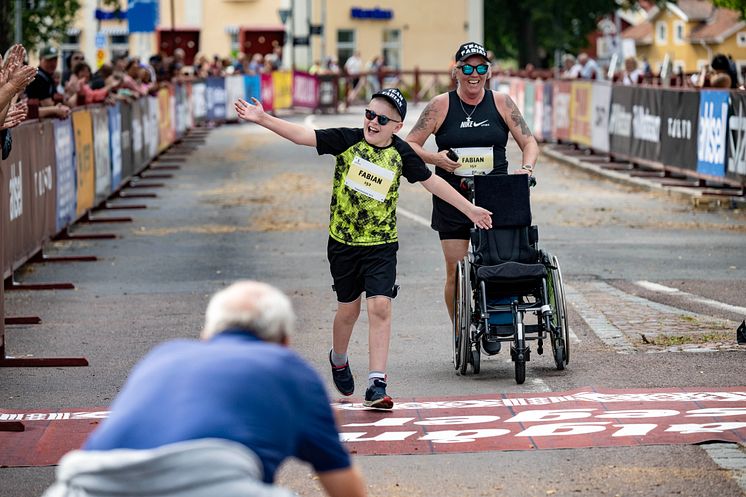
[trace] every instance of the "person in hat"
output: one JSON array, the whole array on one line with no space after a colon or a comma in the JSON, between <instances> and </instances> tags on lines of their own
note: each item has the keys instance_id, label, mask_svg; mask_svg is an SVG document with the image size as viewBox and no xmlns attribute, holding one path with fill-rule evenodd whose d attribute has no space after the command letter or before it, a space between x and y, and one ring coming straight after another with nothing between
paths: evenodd
<instances>
[{"instance_id":1,"label":"person in hat","mask_svg":"<svg viewBox=\"0 0 746 497\"><path fill-rule=\"evenodd\" d=\"M459 189L462 178L474 174L496 173L507 174L506 144L510 133L522 150L522 162L516 173L532 174L539 154L538 145L515 103L508 95L487 89L486 84L491 75L490 61L483 46L470 41L461 45L455 54L452 75L457 84L456 90L435 96L427 105L405 140L425 162L435 165L435 173L464 195L468 193ZM472 220L434 196L431 227L438 232L446 265L446 279L444 287L444 298L449 316L453 319L453 305L457 263L467 255ZM462 166L462 162L448 158L449 149L454 149L460 160L467 158L469 163L483 164L480 168ZM431 134L435 136L437 151L425 150L424 143Z\"/></svg>"},{"instance_id":2,"label":"person in hat","mask_svg":"<svg viewBox=\"0 0 746 497\"><path fill-rule=\"evenodd\" d=\"M412 182L420 182L424 188L451 205L467 219L481 227L491 227L490 211L475 206L460 195L440 177L434 175L407 143L394 134L402 128L408 104L399 89L387 88L374 94L365 109L362 128L337 128L316 130L280 119L265 113L261 103L253 98L251 103L241 99L234 104L240 119L256 123L297 144L315 147L319 154L330 154L336 156L327 253L338 303L333 325L333 345L329 353L334 384L341 394L348 396L354 392L354 381L347 355L348 345L361 308L361 295L365 291L369 324L369 371L364 403L366 407L392 409L393 401L386 391L387 385L386 369L391 328L391 300L397 295L396 270L398 243L396 223L396 207L401 176Z\"/></svg>"},{"instance_id":3,"label":"person in hat","mask_svg":"<svg viewBox=\"0 0 746 497\"><path fill-rule=\"evenodd\" d=\"M57 68L59 56L59 51L55 46L48 45L41 48L39 55L40 60L36 78L27 87L25 92L27 97L39 101L39 118L50 117L66 118L70 112L70 108L60 102L64 99L63 95L57 93L56 86L54 79L54 74Z\"/></svg>"}]
</instances>

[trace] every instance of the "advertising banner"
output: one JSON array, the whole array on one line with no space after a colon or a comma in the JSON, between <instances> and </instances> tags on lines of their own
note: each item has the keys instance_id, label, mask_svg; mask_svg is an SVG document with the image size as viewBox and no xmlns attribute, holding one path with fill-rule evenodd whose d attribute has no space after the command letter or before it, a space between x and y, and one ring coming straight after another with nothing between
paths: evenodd
<instances>
[{"instance_id":1,"label":"advertising banner","mask_svg":"<svg viewBox=\"0 0 746 497\"><path fill-rule=\"evenodd\" d=\"M524 80L517 78L510 78L510 95L513 100L518 108L523 115L524 109L525 84Z\"/></svg>"},{"instance_id":2,"label":"advertising banner","mask_svg":"<svg viewBox=\"0 0 746 497\"><path fill-rule=\"evenodd\" d=\"M318 108L318 82L315 76L301 72L294 72L292 84L292 106L301 108L314 109Z\"/></svg>"},{"instance_id":3,"label":"advertising banner","mask_svg":"<svg viewBox=\"0 0 746 497\"><path fill-rule=\"evenodd\" d=\"M168 88L161 88L158 92L158 98L157 96L160 120L158 122L158 152L165 150L169 146L172 141L172 127L170 101L170 93Z\"/></svg>"},{"instance_id":4,"label":"advertising banner","mask_svg":"<svg viewBox=\"0 0 746 497\"><path fill-rule=\"evenodd\" d=\"M131 121L132 125L131 137L132 147L132 172L127 176L131 176L142 169L145 162L146 150L146 145L144 139L144 123L146 119L144 114L147 110L147 97L143 97L133 102L131 107L132 119Z\"/></svg>"},{"instance_id":5,"label":"advertising banner","mask_svg":"<svg viewBox=\"0 0 746 497\"><path fill-rule=\"evenodd\" d=\"M74 138L72 120L69 118L64 120L54 119L54 123L56 167L56 224L55 229L57 233L74 222L76 218L76 174Z\"/></svg>"},{"instance_id":6,"label":"advertising banner","mask_svg":"<svg viewBox=\"0 0 746 497\"><path fill-rule=\"evenodd\" d=\"M700 92L700 100L697 148L697 172L708 175L721 176L725 175L727 143L727 130L730 92L721 90L705 90Z\"/></svg>"},{"instance_id":7,"label":"advertising banner","mask_svg":"<svg viewBox=\"0 0 746 497\"><path fill-rule=\"evenodd\" d=\"M122 104L118 104L107 108L108 115L109 133L110 158L111 162L111 173L112 189L116 189L120 184L122 180L122 143L123 135L120 108Z\"/></svg>"},{"instance_id":8,"label":"advertising banner","mask_svg":"<svg viewBox=\"0 0 746 497\"><path fill-rule=\"evenodd\" d=\"M72 120L74 132L77 184L76 218L80 217L86 212L93 207L95 198L95 181L93 131L92 117L90 111L86 110L81 110L72 112Z\"/></svg>"},{"instance_id":9,"label":"advertising banner","mask_svg":"<svg viewBox=\"0 0 746 497\"><path fill-rule=\"evenodd\" d=\"M258 75L244 75L244 91L245 99L250 102L252 97L258 99L256 100L261 100L261 77Z\"/></svg>"},{"instance_id":10,"label":"advertising banner","mask_svg":"<svg viewBox=\"0 0 746 497\"><path fill-rule=\"evenodd\" d=\"M570 119L571 83L568 81L555 81L553 84L554 91L553 98L553 122L554 136L557 140L570 141L570 128L571 124Z\"/></svg>"},{"instance_id":11,"label":"advertising banner","mask_svg":"<svg viewBox=\"0 0 746 497\"><path fill-rule=\"evenodd\" d=\"M661 125L661 90L650 88L635 87L633 95L632 116L632 138L630 146L630 156L658 162L660 155Z\"/></svg>"},{"instance_id":12,"label":"advertising banner","mask_svg":"<svg viewBox=\"0 0 746 497\"><path fill-rule=\"evenodd\" d=\"M31 138L33 145L31 152L31 167L32 221L34 244L40 245L56 233L56 187L54 179L56 175L55 140L54 123L50 120L43 120L33 125L33 134Z\"/></svg>"},{"instance_id":13,"label":"advertising banner","mask_svg":"<svg viewBox=\"0 0 746 497\"><path fill-rule=\"evenodd\" d=\"M120 102L119 107L121 130L121 136L120 141L121 149L120 154L122 166L121 177L118 183L119 185L126 179L130 178L134 173L134 161L132 145L132 140L134 120L132 110L134 105L129 102Z\"/></svg>"},{"instance_id":14,"label":"advertising banner","mask_svg":"<svg viewBox=\"0 0 746 497\"><path fill-rule=\"evenodd\" d=\"M236 112L234 103L239 99L245 99L245 90L244 77L240 75L236 75L234 76L228 76L225 78L226 96L227 100L226 111L226 119L230 121L235 121L239 118Z\"/></svg>"},{"instance_id":15,"label":"advertising banner","mask_svg":"<svg viewBox=\"0 0 746 497\"><path fill-rule=\"evenodd\" d=\"M207 109L207 119L211 121L224 121L226 118L226 102L225 79L218 77L207 77L207 91L206 95Z\"/></svg>"},{"instance_id":16,"label":"advertising banner","mask_svg":"<svg viewBox=\"0 0 746 497\"><path fill-rule=\"evenodd\" d=\"M293 93L292 89L293 79L290 71L275 71L270 75L272 76L273 94L273 107L275 110L280 109L288 109L292 107L292 101Z\"/></svg>"},{"instance_id":17,"label":"advertising banner","mask_svg":"<svg viewBox=\"0 0 746 497\"><path fill-rule=\"evenodd\" d=\"M699 105L700 93L695 91L661 90L661 139L660 160L663 164L692 170L696 170L697 164L697 145Z\"/></svg>"},{"instance_id":18,"label":"advertising banner","mask_svg":"<svg viewBox=\"0 0 746 497\"><path fill-rule=\"evenodd\" d=\"M591 127L592 105L592 83L588 82L572 82L571 87L570 110L570 140L575 143L587 146L591 146Z\"/></svg>"},{"instance_id":19,"label":"advertising banner","mask_svg":"<svg viewBox=\"0 0 746 497\"><path fill-rule=\"evenodd\" d=\"M93 136L95 168L95 181L96 203L103 201L111 194L111 161L110 154L109 133L108 114L106 109L102 107L91 108L91 113L93 121Z\"/></svg>"},{"instance_id":20,"label":"advertising banner","mask_svg":"<svg viewBox=\"0 0 746 497\"><path fill-rule=\"evenodd\" d=\"M337 108L338 96L338 87L336 81L336 79L330 76L318 76L319 92L318 90L319 98L318 108L324 112L335 112Z\"/></svg>"},{"instance_id":21,"label":"advertising banner","mask_svg":"<svg viewBox=\"0 0 746 497\"><path fill-rule=\"evenodd\" d=\"M261 76L261 100L263 107L265 111L270 111L274 109L274 94L273 79L270 74L263 73Z\"/></svg>"},{"instance_id":22,"label":"advertising banner","mask_svg":"<svg viewBox=\"0 0 746 497\"><path fill-rule=\"evenodd\" d=\"M619 154L627 156L630 154L632 137L632 111L634 91L633 87L616 85L612 88L611 105L609 123L609 148L611 154Z\"/></svg>"},{"instance_id":23,"label":"advertising banner","mask_svg":"<svg viewBox=\"0 0 746 497\"><path fill-rule=\"evenodd\" d=\"M207 99L206 84L203 82L193 82L191 89L191 105L193 121L198 124L203 122L207 116Z\"/></svg>"},{"instance_id":24,"label":"advertising banner","mask_svg":"<svg viewBox=\"0 0 746 497\"><path fill-rule=\"evenodd\" d=\"M730 176L734 176L738 177L742 180L746 179L746 95L742 92L733 91L730 96L731 107L729 122L728 159L726 173Z\"/></svg>"},{"instance_id":25,"label":"advertising banner","mask_svg":"<svg viewBox=\"0 0 746 497\"><path fill-rule=\"evenodd\" d=\"M160 124L159 123L159 102L158 98L154 96L147 97L147 114L145 114L147 122L143 127L144 138L147 145L147 152L143 168L154 158L158 155L159 140L160 136L159 131Z\"/></svg>"},{"instance_id":26,"label":"advertising banner","mask_svg":"<svg viewBox=\"0 0 746 497\"><path fill-rule=\"evenodd\" d=\"M554 89L553 87L554 83L550 82L544 82L543 89L544 94L543 97L543 110L542 135L545 141L556 140L556 136L554 135L553 120L553 101Z\"/></svg>"},{"instance_id":27,"label":"advertising banner","mask_svg":"<svg viewBox=\"0 0 746 497\"><path fill-rule=\"evenodd\" d=\"M544 109L543 105L544 95L544 83L541 79L534 82L534 115L533 122L528 123L532 130L534 137L538 140L545 140L543 133L543 123Z\"/></svg>"},{"instance_id":28,"label":"advertising banner","mask_svg":"<svg viewBox=\"0 0 746 497\"><path fill-rule=\"evenodd\" d=\"M595 150L601 152L609 152L609 116L612 88L610 83L602 82L597 82L593 84L591 102L591 147Z\"/></svg>"},{"instance_id":29,"label":"advertising banner","mask_svg":"<svg viewBox=\"0 0 746 497\"><path fill-rule=\"evenodd\" d=\"M533 125L535 114L535 84L531 81L525 81L524 88L524 108L522 113L524 120L530 129L533 129Z\"/></svg>"}]
</instances>

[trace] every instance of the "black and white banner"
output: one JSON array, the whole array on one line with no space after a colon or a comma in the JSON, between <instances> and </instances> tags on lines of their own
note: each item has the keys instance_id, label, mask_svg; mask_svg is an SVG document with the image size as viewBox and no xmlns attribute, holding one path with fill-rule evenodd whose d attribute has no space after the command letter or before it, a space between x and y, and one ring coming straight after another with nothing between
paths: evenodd
<instances>
[{"instance_id":1,"label":"black and white banner","mask_svg":"<svg viewBox=\"0 0 746 497\"><path fill-rule=\"evenodd\" d=\"M609 83L601 82L595 82L592 87L591 110L591 145L594 150L601 152L609 152L609 117L612 87Z\"/></svg>"},{"instance_id":2,"label":"black and white banner","mask_svg":"<svg viewBox=\"0 0 746 497\"><path fill-rule=\"evenodd\" d=\"M609 147L611 154L619 154L627 156L630 154L632 137L632 110L634 98L634 89L631 87L619 86L615 86L612 91L608 132L609 132Z\"/></svg>"},{"instance_id":3,"label":"black and white banner","mask_svg":"<svg viewBox=\"0 0 746 497\"><path fill-rule=\"evenodd\" d=\"M697 148L699 101L699 91L662 90L661 110L661 139L660 160L663 164L692 170L696 170L697 164Z\"/></svg>"},{"instance_id":4,"label":"black and white banner","mask_svg":"<svg viewBox=\"0 0 746 497\"><path fill-rule=\"evenodd\" d=\"M729 119L729 134L727 168L726 173L729 175L735 175L746 176L746 96L741 92L731 92L730 98L731 104L731 111Z\"/></svg>"},{"instance_id":5,"label":"black and white banner","mask_svg":"<svg viewBox=\"0 0 746 497\"><path fill-rule=\"evenodd\" d=\"M661 92L657 89L638 87L634 89L632 109L632 138L630 146L630 155L634 157L654 161L659 160L661 133Z\"/></svg>"}]
</instances>

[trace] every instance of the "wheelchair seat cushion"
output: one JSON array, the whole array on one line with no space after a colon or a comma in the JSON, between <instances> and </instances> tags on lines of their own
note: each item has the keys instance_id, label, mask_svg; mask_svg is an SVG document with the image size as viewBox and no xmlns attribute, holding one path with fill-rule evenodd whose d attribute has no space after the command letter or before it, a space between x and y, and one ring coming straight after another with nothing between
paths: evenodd
<instances>
[{"instance_id":1,"label":"wheelchair seat cushion","mask_svg":"<svg viewBox=\"0 0 746 497\"><path fill-rule=\"evenodd\" d=\"M542 264L527 264L516 262L506 262L501 264L492 266L482 266L477 268L476 275L478 279L489 282L510 281L516 280L539 279L547 276L546 267Z\"/></svg>"}]
</instances>

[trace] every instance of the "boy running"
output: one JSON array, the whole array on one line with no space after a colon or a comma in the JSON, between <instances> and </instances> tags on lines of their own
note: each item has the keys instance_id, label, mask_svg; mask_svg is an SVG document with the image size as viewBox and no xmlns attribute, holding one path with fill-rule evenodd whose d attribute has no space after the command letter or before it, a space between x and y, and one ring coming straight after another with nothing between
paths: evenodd
<instances>
[{"instance_id":1,"label":"boy running","mask_svg":"<svg viewBox=\"0 0 746 497\"><path fill-rule=\"evenodd\" d=\"M425 189L456 207L480 228L491 228L491 213L469 202L441 178L433 174L405 141L394 134L402 128L407 106L406 101L398 89L390 88L374 94L366 110L362 128L335 128L316 130L280 119L265 113L260 101L252 98L252 104L240 98L234 105L240 119L256 123L296 144L315 147L320 155L329 154L336 156L336 162L330 211L329 237L327 253L339 305L333 322L333 345L329 354L334 384L341 394L348 396L354 392L354 382L347 355L350 338L361 309L361 294L365 291L369 321L369 376L364 401L366 407L392 409L393 401L386 391L386 369L391 331L391 301L396 295L396 255L398 248L396 209L400 179L402 175L411 183L420 182Z\"/></svg>"}]
</instances>

